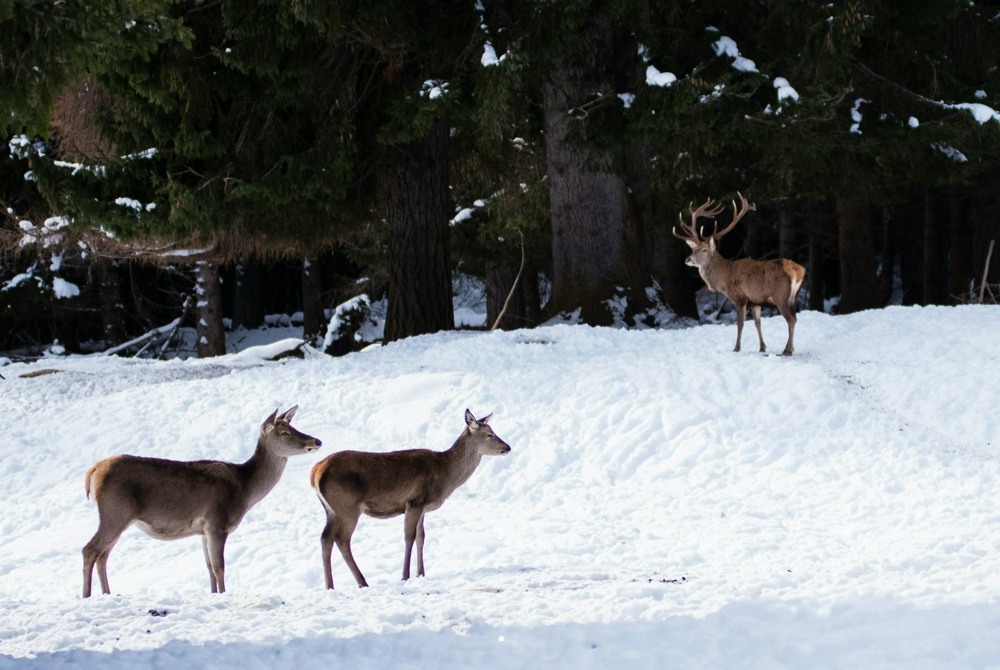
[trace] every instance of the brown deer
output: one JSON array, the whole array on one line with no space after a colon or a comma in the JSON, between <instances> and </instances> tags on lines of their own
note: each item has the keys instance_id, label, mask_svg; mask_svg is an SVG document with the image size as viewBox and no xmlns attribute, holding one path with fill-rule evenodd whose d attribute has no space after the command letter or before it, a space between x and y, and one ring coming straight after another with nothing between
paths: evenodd
<instances>
[{"instance_id":1,"label":"brown deer","mask_svg":"<svg viewBox=\"0 0 1000 670\"><path fill-rule=\"evenodd\" d=\"M405 548L402 580L409 580L412 549L415 541L417 548L417 576L425 576L423 556L425 513L439 508L449 496L473 474L484 455L501 455L511 452L510 446L497 436L487 423L492 414L478 419L467 409L465 413L466 428L449 450L440 452L423 449L415 449L380 453L344 451L333 454L319 462L312 468L311 481L328 516L321 540L326 589L334 589L331 567L332 548L335 543L360 587L368 586L351 552L351 538L362 513L377 518L389 518L405 514L404 526Z\"/></svg>"},{"instance_id":2,"label":"brown deer","mask_svg":"<svg viewBox=\"0 0 1000 670\"><path fill-rule=\"evenodd\" d=\"M700 216L713 218L722 212L724 207L709 199L695 210L689 205L691 224L684 223L683 215L679 214L682 236L674 227L673 234L688 244L692 252L685 262L690 266L697 267L709 290L723 293L734 305L737 318L737 338L734 352L740 352L741 340L747 305L751 308L760 343L760 352L767 350L761 333L760 314L761 305L773 305L786 320L788 327L788 339L782 355L790 356L793 352L793 339L796 320L795 310L799 291L804 279L805 268L789 259L759 260L746 259L728 260L716 251L716 241L729 232L748 211L755 211L755 206L738 193L741 204L739 209L733 200L733 220L720 232L716 223L711 236L705 237L698 230L697 221Z\"/></svg>"},{"instance_id":3,"label":"brown deer","mask_svg":"<svg viewBox=\"0 0 1000 670\"><path fill-rule=\"evenodd\" d=\"M153 538L169 540L202 534L204 555L210 578L211 593L225 593L224 549L227 538L238 526L248 510L267 495L279 480L289 457L314 451L322 445L320 440L300 432L289 424L299 406L294 406L279 416L277 409L262 423L255 453L243 464L211 460L185 462L128 455L113 456L95 463L86 473L85 488L88 498L93 491L99 514L99 529L83 549L84 567L83 598L90 597L93 569L96 563L103 593L110 593L106 568L109 554L126 528L134 524Z\"/></svg>"}]
</instances>

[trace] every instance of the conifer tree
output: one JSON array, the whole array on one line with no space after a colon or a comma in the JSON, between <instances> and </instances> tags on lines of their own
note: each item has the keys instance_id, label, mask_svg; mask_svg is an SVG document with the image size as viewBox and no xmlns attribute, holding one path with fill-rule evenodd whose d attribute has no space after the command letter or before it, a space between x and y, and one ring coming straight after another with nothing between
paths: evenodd
<instances>
[{"instance_id":1,"label":"conifer tree","mask_svg":"<svg viewBox=\"0 0 1000 670\"><path fill-rule=\"evenodd\" d=\"M400 338L454 327L448 225L452 209L450 193L451 134L470 62L468 45L477 27L473 4L458 0L385 0L341 5L341 19L361 35L364 46L378 55L380 83L375 94L380 106L368 108L377 119L379 167L385 189L385 215L388 226L388 302L384 338L387 343Z\"/></svg>"},{"instance_id":2,"label":"conifer tree","mask_svg":"<svg viewBox=\"0 0 1000 670\"><path fill-rule=\"evenodd\" d=\"M337 38L280 6L239 3L164 2L161 9L183 30L149 50L112 50L91 68L90 75L109 101L99 120L118 154L99 161L100 168L58 176L58 167L42 166L53 200L84 224L103 226L125 237L184 241L205 263L216 263L252 252L267 255L316 253L355 212L346 202L354 180L351 60L341 61ZM196 322L206 327L201 355L224 353L220 309L207 309L218 302L218 272L201 265L198 287L206 293ZM159 28L153 23L134 27L129 37L143 43ZM128 212L115 204L123 196L143 206Z\"/></svg>"},{"instance_id":3,"label":"conifer tree","mask_svg":"<svg viewBox=\"0 0 1000 670\"><path fill-rule=\"evenodd\" d=\"M839 262L845 311L874 306L880 294L877 236L870 207L908 201L913 194L966 182L995 164L998 123L978 124L972 113L976 95L997 96L996 73L986 64L995 62L998 26L979 5L961 2L926 3L919 9L878 2L811 5L779 0L737 10L729 0L658 9L670 15L653 20L639 36L652 63L678 75L670 87L644 89L633 104L633 129L647 138L658 157L658 188L682 195L682 202L743 189L759 202L791 199L815 204L831 213L832 233L840 239Z\"/></svg>"}]
</instances>

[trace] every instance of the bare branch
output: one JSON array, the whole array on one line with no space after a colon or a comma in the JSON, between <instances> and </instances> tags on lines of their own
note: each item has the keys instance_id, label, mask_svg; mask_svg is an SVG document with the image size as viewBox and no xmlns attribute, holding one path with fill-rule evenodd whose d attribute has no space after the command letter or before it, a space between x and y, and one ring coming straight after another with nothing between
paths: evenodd
<instances>
[{"instance_id":1,"label":"bare branch","mask_svg":"<svg viewBox=\"0 0 1000 670\"><path fill-rule=\"evenodd\" d=\"M512 297L522 275L525 265L525 249L523 232L520 228L516 228L520 235L521 249L521 265L502 308L493 325L490 330L492 331L497 330L508 309Z\"/></svg>"}]
</instances>

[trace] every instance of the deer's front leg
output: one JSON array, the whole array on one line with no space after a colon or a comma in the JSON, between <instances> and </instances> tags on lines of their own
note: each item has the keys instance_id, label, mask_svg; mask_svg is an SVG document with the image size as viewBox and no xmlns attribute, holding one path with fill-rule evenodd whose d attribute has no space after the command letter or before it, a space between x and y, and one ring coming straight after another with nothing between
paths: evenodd
<instances>
[{"instance_id":1,"label":"deer's front leg","mask_svg":"<svg viewBox=\"0 0 1000 670\"><path fill-rule=\"evenodd\" d=\"M423 553L423 549L425 536L424 529L424 514L422 511L418 524L416 534L417 558L417 573L419 577L425 576Z\"/></svg>"},{"instance_id":2,"label":"deer's front leg","mask_svg":"<svg viewBox=\"0 0 1000 670\"><path fill-rule=\"evenodd\" d=\"M202 535L203 555L210 579L210 588L212 593L218 593L218 584L212 567L212 563L209 551L207 533L206 535Z\"/></svg>"},{"instance_id":3,"label":"deer's front leg","mask_svg":"<svg viewBox=\"0 0 1000 670\"><path fill-rule=\"evenodd\" d=\"M742 332L746 315L746 303L734 303L737 319L737 338L735 347L733 351L736 352L740 352L741 348L741 342Z\"/></svg>"},{"instance_id":4,"label":"deer's front leg","mask_svg":"<svg viewBox=\"0 0 1000 670\"><path fill-rule=\"evenodd\" d=\"M408 505L405 512L404 531L405 544L404 563L402 577L403 580L408 580L410 576L410 566L413 546L416 539L418 529L423 512L422 508Z\"/></svg>"},{"instance_id":5,"label":"deer's front leg","mask_svg":"<svg viewBox=\"0 0 1000 670\"><path fill-rule=\"evenodd\" d=\"M206 531L204 547L210 575L211 593L225 593L225 588L224 571L225 573L224 550L227 537L227 533L218 531Z\"/></svg>"}]
</instances>

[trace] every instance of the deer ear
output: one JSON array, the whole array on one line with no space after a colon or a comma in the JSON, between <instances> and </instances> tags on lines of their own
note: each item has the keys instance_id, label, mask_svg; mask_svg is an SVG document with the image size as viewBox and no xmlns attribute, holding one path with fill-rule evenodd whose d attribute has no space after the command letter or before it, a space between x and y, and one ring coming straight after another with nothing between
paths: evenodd
<instances>
[{"instance_id":1,"label":"deer ear","mask_svg":"<svg viewBox=\"0 0 1000 670\"><path fill-rule=\"evenodd\" d=\"M479 429L479 423L469 409L465 409L465 421L471 433Z\"/></svg>"},{"instance_id":2,"label":"deer ear","mask_svg":"<svg viewBox=\"0 0 1000 670\"><path fill-rule=\"evenodd\" d=\"M492 417L492 413L478 419L478 422L482 424L487 424L491 417Z\"/></svg>"},{"instance_id":3,"label":"deer ear","mask_svg":"<svg viewBox=\"0 0 1000 670\"><path fill-rule=\"evenodd\" d=\"M269 430L274 427L278 412L277 408L273 413L266 418L261 427L262 432Z\"/></svg>"},{"instance_id":4,"label":"deer ear","mask_svg":"<svg viewBox=\"0 0 1000 670\"><path fill-rule=\"evenodd\" d=\"M715 241L715 237L710 237L709 240L709 246L710 250L714 251L716 247Z\"/></svg>"},{"instance_id":5,"label":"deer ear","mask_svg":"<svg viewBox=\"0 0 1000 670\"><path fill-rule=\"evenodd\" d=\"M697 246L697 244L691 240L685 240L686 243L691 249L695 249Z\"/></svg>"},{"instance_id":6,"label":"deer ear","mask_svg":"<svg viewBox=\"0 0 1000 670\"><path fill-rule=\"evenodd\" d=\"M299 406L295 405L289 409L285 412L278 418L287 422L291 421L297 411Z\"/></svg>"}]
</instances>

